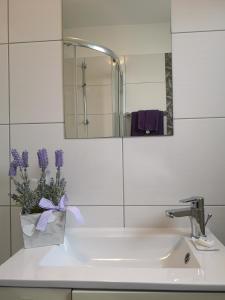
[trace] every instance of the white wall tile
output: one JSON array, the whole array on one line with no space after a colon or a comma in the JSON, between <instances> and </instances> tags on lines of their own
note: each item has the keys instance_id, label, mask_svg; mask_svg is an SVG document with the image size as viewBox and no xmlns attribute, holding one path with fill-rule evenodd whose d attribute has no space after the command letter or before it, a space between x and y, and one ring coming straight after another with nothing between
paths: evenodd
<instances>
[{"instance_id":1,"label":"white wall tile","mask_svg":"<svg viewBox=\"0 0 225 300\"><path fill-rule=\"evenodd\" d=\"M139 227L162 228L185 227L190 228L191 233L191 228L190 221L188 217L177 218L171 219L166 216L165 213L166 210L176 208L181 208L177 206L176 207L170 206L125 206L125 227ZM210 220L209 224L207 225L218 238L225 244L225 234L224 229L225 225L225 221L224 217L225 213L225 206L205 206L205 216L206 218L208 213L212 213L213 217Z\"/></svg>"},{"instance_id":2,"label":"white wall tile","mask_svg":"<svg viewBox=\"0 0 225 300\"><path fill-rule=\"evenodd\" d=\"M192 117L210 117L225 116L225 103L224 99L225 91L225 86L224 82L225 74L225 32L221 31L222 32L211 32L173 35L173 69L174 101L174 112L175 118Z\"/></svg>"},{"instance_id":3,"label":"white wall tile","mask_svg":"<svg viewBox=\"0 0 225 300\"><path fill-rule=\"evenodd\" d=\"M0 101L1 105L0 114L0 124L8 123L9 121L9 104L8 85L8 46L6 45L0 45Z\"/></svg>"},{"instance_id":4,"label":"white wall tile","mask_svg":"<svg viewBox=\"0 0 225 300\"><path fill-rule=\"evenodd\" d=\"M206 208L205 206L205 211L206 217L208 213L212 213L212 215L213 215L208 224L207 227L209 227L212 232L216 235L221 242L225 245L225 229L224 231L225 225L225 217L224 219L225 213L225 206L207 206Z\"/></svg>"},{"instance_id":5,"label":"white wall tile","mask_svg":"<svg viewBox=\"0 0 225 300\"><path fill-rule=\"evenodd\" d=\"M21 152L25 147L30 153L30 165L34 166L31 171L31 175L36 177L40 174L37 166L36 151L42 147L46 147L49 151L52 170L54 162L54 155L53 151L57 148L63 148L65 156L65 166L63 171L67 181L67 189L69 198L71 204L90 205L122 205L123 201L122 172L122 166L121 139L100 139L78 140L68 140L64 139L64 128L63 124L51 124L43 125L15 125L11 127L12 147L18 148Z\"/></svg>"},{"instance_id":6,"label":"white wall tile","mask_svg":"<svg viewBox=\"0 0 225 300\"><path fill-rule=\"evenodd\" d=\"M18 207L13 206L12 208L11 206L11 231L12 249L12 254L16 253L19 250L24 247L20 220L20 215L21 209Z\"/></svg>"},{"instance_id":7,"label":"white wall tile","mask_svg":"<svg viewBox=\"0 0 225 300\"><path fill-rule=\"evenodd\" d=\"M131 112L133 111L153 109L166 110L166 92L165 83L140 83L136 84L127 84L126 87L126 112Z\"/></svg>"},{"instance_id":8,"label":"white wall tile","mask_svg":"<svg viewBox=\"0 0 225 300\"><path fill-rule=\"evenodd\" d=\"M171 219L166 216L165 213L166 210L174 208L179 208L176 206L177 207L167 206L125 206L125 226L128 227L136 227L163 228L182 227L186 227L190 226L190 222L188 217L186 218L177 218Z\"/></svg>"},{"instance_id":9,"label":"white wall tile","mask_svg":"<svg viewBox=\"0 0 225 300\"><path fill-rule=\"evenodd\" d=\"M171 137L132 138L124 140L125 204L146 205L153 204L157 206L125 206L126 226L149 227L163 227L190 226L188 218L170 219L165 217L165 210L177 205L179 199L194 195L204 195L208 205L225 205L225 167L224 152L225 119L210 119L206 120L175 120L175 135ZM12 125L12 146L20 150L29 149L30 156L31 172L31 177L37 177L39 173L36 156L37 148L46 147L49 151L52 171L54 162L53 151L57 148L63 148L65 153L65 166L63 170L68 183L68 193L71 204L88 206L79 206L86 221L85 226L123 226L122 140L117 139L65 140L63 124L35 125ZM224 88L225 68L225 36L223 31L209 33L179 34L173 36L174 90L175 118L190 117L225 116ZM11 83L11 122L63 122L62 97L62 46L60 42L10 45ZM10 41L33 41L61 39L61 0L10 0ZM224 0L173 0L172 19L173 32L225 29ZM155 29L142 26L142 34L138 34L139 44L130 46L133 42L133 35L138 33L130 27L122 26L119 40L112 39L107 30L118 33L118 28L103 28L100 35L98 27L91 31L89 27L79 31L83 37L89 39L87 35L101 37L102 42L118 53L143 54L166 48L170 52L170 36L167 24L161 24L161 36L166 36L165 43L160 40L157 45L146 43L146 34L158 35ZM9 181L7 176L8 170L8 126L0 126L0 135L3 141L0 146L1 157L0 162L0 186L1 204L8 204ZM150 70L150 62L143 56L140 60L133 56L128 56L132 61L127 63L127 82L139 82L153 80ZM205 212L212 212L214 217L208 226L225 242L224 227L225 206L208 206ZM13 254L23 246L19 218L19 208L13 206L11 215L12 227L12 248ZM8 225L6 230L0 232L0 240L6 241L5 247L0 249L0 262L9 256L9 207L0 207L0 222ZM127 97L130 101L143 100L146 94L151 98L153 87L144 89L142 85L127 85ZM7 19L6 0L0 0L0 43L7 42ZM93 62L93 70L86 76L90 84L106 84L101 75L95 82L92 76L99 72L94 59L90 58ZM89 106L89 113L99 113L99 92L90 91L98 99ZM88 134L80 124L79 134L83 136ZM67 225L77 226L69 217ZM5 113L0 112L0 120L6 116L8 106ZM109 70L102 65L103 73ZM101 113L109 111L108 105ZM160 72L155 80L163 77ZM83 121L83 116L79 116L79 123ZM130 105L130 111L137 109ZM74 83L68 80L68 84Z\"/></svg>"},{"instance_id":10,"label":"white wall tile","mask_svg":"<svg viewBox=\"0 0 225 300\"><path fill-rule=\"evenodd\" d=\"M1 139L0 148L0 206L3 205L9 205L9 202L10 204L8 193L9 195L9 179L8 175L9 163L9 127L6 125L0 125L0 135Z\"/></svg>"},{"instance_id":11,"label":"white wall tile","mask_svg":"<svg viewBox=\"0 0 225 300\"><path fill-rule=\"evenodd\" d=\"M125 213L126 227L151 227L155 228L164 227L168 228L179 227L190 227L190 222L188 218L178 218L170 219L165 216L165 210L179 207L165 206L125 206ZM79 207L85 219L84 227L119 227L123 226L123 208L119 206L111 206L107 207L101 206L88 206L86 207ZM221 242L225 244L225 235L223 229L225 225L224 217L225 211L225 206L205 206L205 213L206 217L208 212L214 214L208 225L207 225L214 234L219 238ZM12 207L12 213L11 217L12 223L12 252L14 253L23 247L23 242L19 216L20 210L18 207ZM75 227L79 227L79 226L71 215L69 212L67 218L67 228ZM0 215L2 211L2 217L0 220L6 219L6 223L9 222L8 208L0 208ZM9 242L7 242L7 246L4 250L6 254L6 259L9 252ZM9 240L8 232L4 230L3 234L7 241ZM4 257L1 254L0 257Z\"/></svg>"},{"instance_id":12,"label":"white wall tile","mask_svg":"<svg viewBox=\"0 0 225 300\"><path fill-rule=\"evenodd\" d=\"M119 227L123 226L123 206L80 206L79 208L86 222L82 225L77 224L73 216L68 210L67 214L66 225L67 228L82 227ZM21 227L19 215L20 213L20 208L13 206L11 215L12 237L12 252L13 254L22 248L23 248L23 240ZM0 216L1 214L1 207L0 209ZM1 229L0 234L1 236ZM1 223L1 218L0 221Z\"/></svg>"},{"instance_id":13,"label":"white wall tile","mask_svg":"<svg viewBox=\"0 0 225 300\"><path fill-rule=\"evenodd\" d=\"M221 0L172 0L172 10L171 8L172 16L172 32L202 31L209 30L221 30L225 29L225 1Z\"/></svg>"},{"instance_id":14,"label":"white wall tile","mask_svg":"<svg viewBox=\"0 0 225 300\"><path fill-rule=\"evenodd\" d=\"M125 204L146 205L169 205L178 204L179 199L186 198L189 196L198 195L204 196L207 204L225 204L225 187L224 183L225 173L225 158L224 160L225 146L224 140L225 132L225 119L208 119L204 120L179 120L175 121L175 135L171 137L133 138L128 138L124 140L125 196Z\"/></svg>"},{"instance_id":15,"label":"white wall tile","mask_svg":"<svg viewBox=\"0 0 225 300\"><path fill-rule=\"evenodd\" d=\"M11 122L16 123L24 123L29 122L33 123L38 122L59 122L63 121L63 116L62 65L62 46L61 42L41 42L39 43L27 43L10 45L10 69L11 105Z\"/></svg>"},{"instance_id":16,"label":"white wall tile","mask_svg":"<svg viewBox=\"0 0 225 300\"><path fill-rule=\"evenodd\" d=\"M9 258L10 254L10 208L8 207L0 207L0 239L1 243L0 250L0 264L1 264L6 260Z\"/></svg>"},{"instance_id":17,"label":"white wall tile","mask_svg":"<svg viewBox=\"0 0 225 300\"><path fill-rule=\"evenodd\" d=\"M129 55L125 56L126 70L126 83L157 82L164 82L165 80L165 56L162 52L158 54L135 55Z\"/></svg>"},{"instance_id":18,"label":"white wall tile","mask_svg":"<svg viewBox=\"0 0 225 300\"><path fill-rule=\"evenodd\" d=\"M122 227L123 225L123 206L80 206L79 208L84 218L85 222L83 225L78 225L74 219L74 217L68 210L67 217L67 225L65 225L69 228L74 227Z\"/></svg>"},{"instance_id":19,"label":"white wall tile","mask_svg":"<svg viewBox=\"0 0 225 300\"><path fill-rule=\"evenodd\" d=\"M0 43L7 43L8 41L8 11L7 7L8 3L8 0L0 0Z\"/></svg>"},{"instance_id":20,"label":"white wall tile","mask_svg":"<svg viewBox=\"0 0 225 300\"><path fill-rule=\"evenodd\" d=\"M62 38L62 0L19 0L9 0L9 22L10 42L33 41L54 40L58 40Z\"/></svg>"}]
</instances>

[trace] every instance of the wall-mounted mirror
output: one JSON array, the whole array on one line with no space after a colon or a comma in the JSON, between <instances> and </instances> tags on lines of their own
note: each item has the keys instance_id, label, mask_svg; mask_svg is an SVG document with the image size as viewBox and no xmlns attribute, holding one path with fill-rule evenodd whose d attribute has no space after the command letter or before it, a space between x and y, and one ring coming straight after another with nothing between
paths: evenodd
<instances>
[{"instance_id":1,"label":"wall-mounted mirror","mask_svg":"<svg viewBox=\"0 0 225 300\"><path fill-rule=\"evenodd\" d=\"M63 0L64 56L64 98L65 138L81 138L146 136L173 135L172 62L170 20L170 0Z\"/></svg>"}]
</instances>

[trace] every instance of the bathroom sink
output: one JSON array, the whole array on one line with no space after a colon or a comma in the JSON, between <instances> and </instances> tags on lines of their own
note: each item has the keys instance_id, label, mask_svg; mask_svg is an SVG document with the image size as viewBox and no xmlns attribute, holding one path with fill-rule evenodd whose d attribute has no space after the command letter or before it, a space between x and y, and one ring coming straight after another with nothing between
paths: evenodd
<instances>
[{"instance_id":1,"label":"bathroom sink","mask_svg":"<svg viewBox=\"0 0 225 300\"><path fill-rule=\"evenodd\" d=\"M42 287L72 288L82 290L86 289L133 290L176 291L225 291L225 248L207 228L207 235L209 240L213 240L216 251L211 250L199 251L194 245L190 237L190 228L163 228L159 229L125 228L76 228L66 230L65 241L63 245L59 245L20 250L0 267L0 286L23 286Z\"/></svg>"},{"instance_id":2,"label":"bathroom sink","mask_svg":"<svg viewBox=\"0 0 225 300\"><path fill-rule=\"evenodd\" d=\"M64 245L55 247L42 259L40 264L43 266L80 266L93 267L148 268L199 268L200 266L185 238L180 235L151 230L139 230L125 229L121 231L121 229L79 229L67 231Z\"/></svg>"}]
</instances>

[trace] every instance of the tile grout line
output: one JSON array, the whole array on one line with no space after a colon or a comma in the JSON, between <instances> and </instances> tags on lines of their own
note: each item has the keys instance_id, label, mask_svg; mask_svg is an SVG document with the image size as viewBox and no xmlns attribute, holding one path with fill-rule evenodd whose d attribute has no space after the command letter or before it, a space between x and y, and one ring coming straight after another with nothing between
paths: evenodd
<instances>
[{"instance_id":1,"label":"tile grout line","mask_svg":"<svg viewBox=\"0 0 225 300\"><path fill-rule=\"evenodd\" d=\"M59 124L63 124L65 123L60 121L58 122L20 122L22 123L18 122L2 123L0 123L0 126L4 126L11 125L15 126L18 125L50 125ZM225 116L211 116L213 117L207 116L209 117L192 117L176 118L175 116L174 120L199 120L216 119L225 119Z\"/></svg>"},{"instance_id":2,"label":"tile grout line","mask_svg":"<svg viewBox=\"0 0 225 300\"><path fill-rule=\"evenodd\" d=\"M21 122L15 123L17 122L11 122L10 125L46 125L50 124L48 125L54 124L52 125L57 124L64 124L63 120L61 123L61 121L57 122L57 121L55 122L23 122L19 123Z\"/></svg>"},{"instance_id":3,"label":"tile grout line","mask_svg":"<svg viewBox=\"0 0 225 300\"><path fill-rule=\"evenodd\" d=\"M124 137L122 137L121 146L122 144L122 184L123 202L123 226L125 229L126 225L126 215L125 196L125 173L124 154ZM127 87L126 82L127 78L126 77L126 69L125 56L123 55L124 66L123 71L123 82L124 80L122 87L123 91L122 100L122 113L124 109L125 111L126 99L126 91ZM123 126L122 124L123 132L125 127L124 122L124 118L122 118ZM121 110L121 106L120 104L120 108ZM124 136L124 131L123 134Z\"/></svg>"},{"instance_id":4,"label":"tile grout line","mask_svg":"<svg viewBox=\"0 0 225 300\"><path fill-rule=\"evenodd\" d=\"M225 117L225 116L207 116L203 117L188 117L178 118L180 117L176 118L175 116L174 120L200 120L204 119L202 120L209 119L224 119Z\"/></svg>"},{"instance_id":5,"label":"tile grout line","mask_svg":"<svg viewBox=\"0 0 225 300\"><path fill-rule=\"evenodd\" d=\"M111 204L107 205L106 204L100 205L96 205L92 204L88 205L80 204L70 204L65 206L74 207L83 207L81 208L89 207L87 208L92 207L96 207L94 208L101 207L106 207L104 208L110 207L114 207L123 208L123 205L109 205ZM19 208L21 207L15 204L10 205L12 206L14 208ZM8 207L9 205L1 205L0 207Z\"/></svg>"},{"instance_id":6,"label":"tile grout line","mask_svg":"<svg viewBox=\"0 0 225 300\"><path fill-rule=\"evenodd\" d=\"M201 30L185 31L177 31L173 32L171 31L172 36L173 34L175 35L184 34L188 34L201 33L216 32L225 32L225 29L210 29L212 30L208 29L210 30Z\"/></svg>"},{"instance_id":7,"label":"tile grout line","mask_svg":"<svg viewBox=\"0 0 225 300\"><path fill-rule=\"evenodd\" d=\"M8 126L9 132L8 131L9 137L9 154L8 152L9 158L8 156L9 163L10 165L11 157L10 151L11 149L11 124L10 126L11 119L10 98L11 94L10 83L10 52L9 41L10 37L9 28L9 17L10 19L9 12L9 1L7 1L7 15L8 21L7 19L8 33L8 111L9 122ZM9 176L9 200L10 218L10 256L12 256L12 214L11 195L11 180Z\"/></svg>"},{"instance_id":8,"label":"tile grout line","mask_svg":"<svg viewBox=\"0 0 225 300\"><path fill-rule=\"evenodd\" d=\"M184 205L180 204L173 204L167 203L169 204L128 204L124 206L129 207L185 207L188 205L182 204ZM208 207L225 207L225 204L206 204L203 206Z\"/></svg>"},{"instance_id":9,"label":"tile grout line","mask_svg":"<svg viewBox=\"0 0 225 300\"><path fill-rule=\"evenodd\" d=\"M126 221L125 208L125 194L124 179L124 139L123 137L121 142L122 150L122 186L123 202L123 226L125 229L126 225Z\"/></svg>"},{"instance_id":10,"label":"tile grout line","mask_svg":"<svg viewBox=\"0 0 225 300\"><path fill-rule=\"evenodd\" d=\"M63 40L61 39L55 39L51 40L51 39L49 40L42 40L34 41L36 40L32 41L18 41L8 42L9 45L26 44L30 44L39 43L54 42L63 42Z\"/></svg>"},{"instance_id":11,"label":"tile grout line","mask_svg":"<svg viewBox=\"0 0 225 300\"><path fill-rule=\"evenodd\" d=\"M138 205L132 204L124 205L120 204L116 205L110 204L109 205L103 204L70 204L66 206L71 206L88 207L119 207L123 208L124 206L127 207L187 207L184 205L170 204L160 205L142 204ZM225 207L225 204L205 204L205 207ZM0 205L0 207L7 207L10 205ZM20 207L18 206L13 204L10 206L15 207Z\"/></svg>"}]
</instances>

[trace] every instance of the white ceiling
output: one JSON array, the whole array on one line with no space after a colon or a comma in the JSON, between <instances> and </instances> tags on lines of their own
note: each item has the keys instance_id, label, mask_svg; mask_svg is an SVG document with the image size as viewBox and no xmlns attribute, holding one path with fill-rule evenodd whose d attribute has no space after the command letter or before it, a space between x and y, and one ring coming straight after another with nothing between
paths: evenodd
<instances>
[{"instance_id":1,"label":"white ceiling","mask_svg":"<svg viewBox=\"0 0 225 300\"><path fill-rule=\"evenodd\" d=\"M123 25L147 24L154 23L162 23L170 21L170 0L63 0L63 10L64 28L84 27L91 26Z\"/></svg>"}]
</instances>

